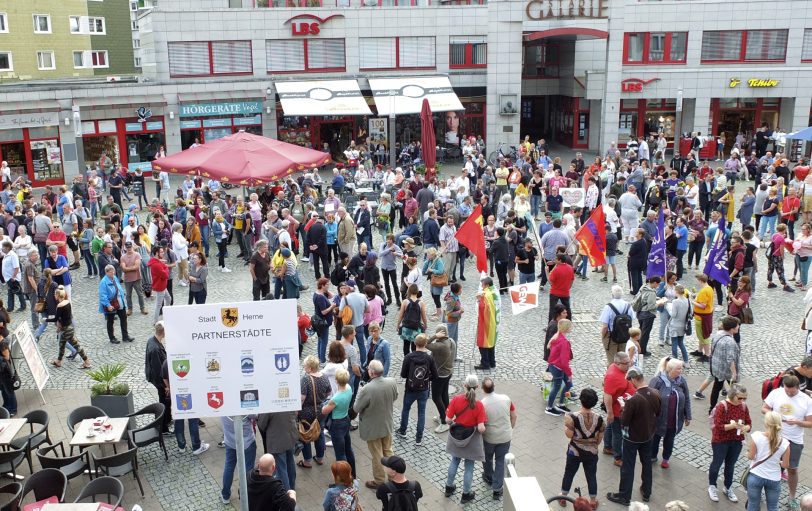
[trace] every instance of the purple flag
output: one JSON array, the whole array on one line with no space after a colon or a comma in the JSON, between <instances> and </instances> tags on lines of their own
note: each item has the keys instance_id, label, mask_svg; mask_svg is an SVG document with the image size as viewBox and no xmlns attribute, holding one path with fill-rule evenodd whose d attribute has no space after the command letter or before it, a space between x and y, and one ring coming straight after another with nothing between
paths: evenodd
<instances>
[{"instance_id":1,"label":"purple flag","mask_svg":"<svg viewBox=\"0 0 812 511\"><path fill-rule=\"evenodd\" d=\"M664 208L660 207L657 228L657 232L652 241L651 247L648 255L646 277L648 279L655 276L665 277L666 273L666 258L665 247L664 224Z\"/></svg>"},{"instance_id":2,"label":"purple flag","mask_svg":"<svg viewBox=\"0 0 812 511\"><path fill-rule=\"evenodd\" d=\"M712 241L712 243L704 269L704 273L710 278L724 285L728 285L730 281L730 277L727 265L727 235L725 218L723 216L719 221L716 233Z\"/></svg>"}]
</instances>

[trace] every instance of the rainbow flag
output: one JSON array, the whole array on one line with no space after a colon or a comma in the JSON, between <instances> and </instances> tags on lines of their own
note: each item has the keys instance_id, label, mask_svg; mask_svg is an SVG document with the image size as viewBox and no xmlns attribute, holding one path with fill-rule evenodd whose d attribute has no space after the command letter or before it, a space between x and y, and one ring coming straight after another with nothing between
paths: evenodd
<instances>
[{"instance_id":1,"label":"rainbow flag","mask_svg":"<svg viewBox=\"0 0 812 511\"><path fill-rule=\"evenodd\" d=\"M500 296L495 286L492 286L482 291L482 295L478 297L478 315L477 336L476 341L479 348L493 348L495 345L499 327L501 302Z\"/></svg>"}]
</instances>

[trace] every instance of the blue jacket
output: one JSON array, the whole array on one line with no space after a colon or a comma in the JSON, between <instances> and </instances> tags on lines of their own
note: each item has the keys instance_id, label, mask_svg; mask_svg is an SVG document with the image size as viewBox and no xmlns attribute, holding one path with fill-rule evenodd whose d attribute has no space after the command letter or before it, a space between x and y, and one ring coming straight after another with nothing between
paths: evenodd
<instances>
[{"instance_id":1,"label":"blue jacket","mask_svg":"<svg viewBox=\"0 0 812 511\"><path fill-rule=\"evenodd\" d=\"M124 290L118 280L114 278L113 282L112 280L106 276L99 281L99 313L107 313L106 307L110 306L111 300L118 296L118 299L121 309L126 309L127 307Z\"/></svg>"},{"instance_id":2,"label":"blue jacket","mask_svg":"<svg viewBox=\"0 0 812 511\"><path fill-rule=\"evenodd\" d=\"M221 237L224 233L223 234L223 229L220 223L212 221L211 226L212 230L212 234L215 240L215 241L219 241ZM223 222L227 229L231 229L232 226L224 220Z\"/></svg>"},{"instance_id":3,"label":"blue jacket","mask_svg":"<svg viewBox=\"0 0 812 511\"><path fill-rule=\"evenodd\" d=\"M338 222L326 222L325 225L327 232L327 245L333 245L337 243L337 238Z\"/></svg>"},{"instance_id":4,"label":"blue jacket","mask_svg":"<svg viewBox=\"0 0 812 511\"><path fill-rule=\"evenodd\" d=\"M373 359L381 362L383 366L383 377L387 377L390 368L391 358L390 342L380 337L378 341L378 346L375 351ZM368 367L368 362L364 361L363 367L366 371Z\"/></svg>"}]
</instances>

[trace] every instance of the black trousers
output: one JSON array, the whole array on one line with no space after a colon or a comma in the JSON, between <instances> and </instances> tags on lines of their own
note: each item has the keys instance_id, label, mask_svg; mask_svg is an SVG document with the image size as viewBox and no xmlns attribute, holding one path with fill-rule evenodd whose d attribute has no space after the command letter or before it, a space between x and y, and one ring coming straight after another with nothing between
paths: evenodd
<instances>
[{"instance_id":1,"label":"black trousers","mask_svg":"<svg viewBox=\"0 0 812 511\"><path fill-rule=\"evenodd\" d=\"M109 341L115 339L114 330L114 322L116 317L118 317L121 331L122 339L127 339L129 336L127 326L127 320L126 309L121 308L114 312L105 312L106 324Z\"/></svg>"},{"instance_id":2,"label":"black trousers","mask_svg":"<svg viewBox=\"0 0 812 511\"><path fill-rule=\"evenodd\" d=\"M165 405L165 413L164 413L161 427L161 431L165 432L169 431L170 424L172 424L171 403L171 397L167 393L165 388L162 383L161 385L156 386L158 394L158 401Z\"/></svg>"},{"instance_id":3,"label":"black trousers","mask_svg":"<svg viewBox=\"0 0 812 511\"><path fill-rule=\"evenodd\" d=\"M641 354L648 352L647 348L651 332L656 314L648 312L641 312L639 317L638 315L639 326L641 333L640 344Z\"/></svg>"},{"instance_id":4,"label":"black trousers","mask_svg":"<svg viewBox=\"0 0 812 511\"><path fill-rule=\"evenodd\" d=\"M650 496L652 487L651 442L637 443L624 439L623 444L621 475L619 489L620 495L627 500L632 500L632 492L634 484L634 475L636 458L639 457L642 469L641 473L642 481L641 490L644 496Z\"/></svg>"},{"instance_id":5,"label":"black trousers","mask_svg":"<svg viewBox=\"0 0 812 511\"><path fill-rule=\"evenodd\" d=\"M496 368L495 357L495 347L493 348L479 348L481 359L480 363L483 367L488 368Z\"/></svg>"},{"instance_id":6,"label":"black trousers","mask_svg":"<svg viewBox=\"0 0 812 511\"><path fill-rule=\"evenodd\" d=\"M330 273L328 258L328 253L312 252L310 254L310 258L313 265L316 281L323 276L329 277ZM321 262L322 274L319 268Z\"/></svg>"},{"instance_id":7,"label":"black trousers","mask_svg":"<svg viewBox=\"0 0 812 511\"><path fill-rule=\"evenodd\" d=\"M500 261L496 260L495 263L495 267L498 279L499 291L501 293L505 292L508 286L508 281L507 277L508 265L506 261Z\"/></svg>"},{"instance_id":8,"label":"black trousers","mask_svg":"<svg viewBox=\"0 0 812 511\"><path fill-rule=\"evenodd\" d=\"M391 304L394 299L399 307L401 303L399 286L397 280L397 270L387 270L383 269L382 273L387 299L387 304ZM391 291L390 288L390 281L391 283Z\"/></svg>"},{"instance_id":9,"label":"black trousers","mask_svg":"<svg viewBox=\"0 0 812 511\"><path fill-rule=\"evenodd\" d=\"M270 293L270 276L268 281L264 283L259 282L258 280L254 280L252 286L252 295L253 301L260 301L262 298Z\"/></svg>"},{"instance_id":10,"label":"black trousers","mask_svg":"<svg viewBox=\"0 0 812 511\"><path fill-rule=\"evenodd\" d=\"M630 284L631 288L630 292L635 296L643 284L642 270L628 270Z\"/></svg>"},{"instance_id":11,"label":"black trousers","mask_svg":"<svg viewBox=\"0 0 812 511\"><path fill-rule=\"evenodd\" d=\"M555 305L560 302L567 310L567 318L572 320L572 312L570 306L570 297L562 297L551 294L549 296L548 318L548 322L553 319Z\"/></svg>"},{"instance_id":12,"label":"black trousers","mask_svg":"<svg viewBox=\"0 0 812 511\"><path fill-rule=\"evenodd\" d=\"M438 377L432 381L431 388L431 397L438 411L438 417L442 424L446 424L446 411L449 404L449 387L451 375L444 377Z\"/></svg>"}]
</instances>

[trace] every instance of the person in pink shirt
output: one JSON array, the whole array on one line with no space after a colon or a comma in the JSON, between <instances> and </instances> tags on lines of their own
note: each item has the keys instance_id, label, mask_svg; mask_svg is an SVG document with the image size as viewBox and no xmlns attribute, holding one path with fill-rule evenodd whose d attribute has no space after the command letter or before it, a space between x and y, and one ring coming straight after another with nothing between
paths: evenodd
<instances>
[{"instance_id":1,"label":"person in pink shirt","mask_svg":"<svg viewBox=\"0 0 812 511\"><path fill-rule=\"evenodd\" d=\"M780 224L776 227L776 231L771 238L771 244L768 248L768 270L767 272L768 288L776 288L777 286L773 281L773 272L776 272L779 280L783 287L784 291L791 292L795 290L787 284L784 273L784 253L787 248L787 236L786 238L787 226L784 224Z\"/></svg>"},{"instance_id":2,"label":"person in pink shirt","mask_svg":"<svg viewBox=\"0 0 812 511\"><path fill-rule=\"evenodd\" d=\"M558 323L558 333L549 341L550 353L548 359L548 370L553 376L553 384L547 401L546 414L560 416L569 411L564 402L566 396L572 386L572 370L570 365L573 355L570 341L565 336L572 330L572 321L562 318ZM556 397L560 396L558 405L555 404Z\"/></svg>"}]
</instances>

